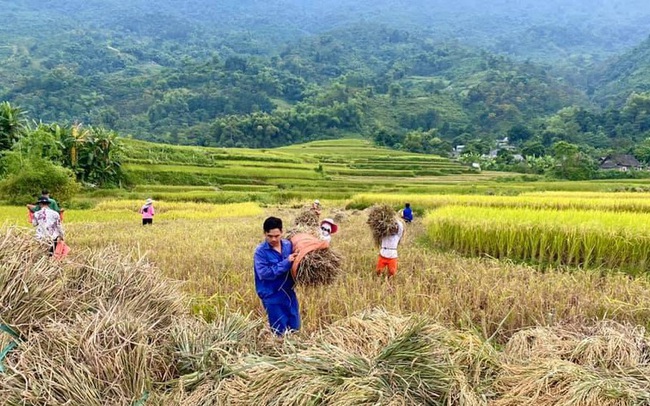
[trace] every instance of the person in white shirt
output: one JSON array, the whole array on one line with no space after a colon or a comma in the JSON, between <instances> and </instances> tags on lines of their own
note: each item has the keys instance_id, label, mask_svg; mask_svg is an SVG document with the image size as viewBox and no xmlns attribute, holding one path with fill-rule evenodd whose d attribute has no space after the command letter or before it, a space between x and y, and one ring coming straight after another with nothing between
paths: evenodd
<instances>
[{"instance_id":1,"label":"person in white shirt","mask_svg":"<svg viewBox=\"0 0 650 406\"><path fill-rule=\"evenodd\" d=\"M404 232L404 225L400 220L395 219L397 225L394 233L382 239L379 256L377 263L376 270L378 276L382 276L386 267L388 269L388 278L395 276L397 271L398 253L397 249Z\"/></svg>"},{"instance_id":2,"label":"person in white shirt","mask_svg":"<svg viewBox=\"0 0 650 406\"><path fill-rule=\"evenodd\" d=\"M336 233L338 231L338 227L334 220L330 218L325 218L320 224L320 239L331 243L331 235Z\"/></svg>"},{"instance_id":3,"label":"person in white shirt","mask_svg":"<svg viewBox=\"0 0 650 406\"><path fill-rule=\"evenodd\" d=\"M64 233L61 223L60 214L50 208L50 199L42 195L36 203L41 208L34 213L33 224L36 228L36 239L49 245L49 255L52 256L59 241L63 241Z\"/></svg>"}]
</instances>

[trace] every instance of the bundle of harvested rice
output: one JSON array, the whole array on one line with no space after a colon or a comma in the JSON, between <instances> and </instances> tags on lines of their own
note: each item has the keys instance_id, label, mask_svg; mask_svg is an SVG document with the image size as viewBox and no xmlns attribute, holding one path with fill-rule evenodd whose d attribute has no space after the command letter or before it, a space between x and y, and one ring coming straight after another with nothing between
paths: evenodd
<instances>
[{"instance_id":1,"label":"bundle of harvested rice","mask_svg":"<svg viewBox=\"0 0 650 406\"><path fill-rule=\"evenodd\" d=\"M237 313L224 313L218 315L212 323L207 323L200 319L188 318L182 318L176 321L171 329L171 336L175 350L175 362L185 388L199 383L208 375L214 379L219 380L238 373L232 367L242 355L257 351L257 338L263 326L261 320L251 320L250 316L243 316Z\"/></svg>"},{"instance_id":2,"label":"bundle of harvested rice","mask_svg":"<svg viewBox=\"0 0 650 406\"><path fill-rule=\"evenodd\" d=\"M99 405L103 404L126 405L132 404L142 398L151 388L151 383L165 381L174 376L172 356L167 336L154 328L150 322L117 308L106 308L80 316L72 323L54 322L43 327L42 331L31 334L6 358L7 374L0 381L0 396L10 404L68 404Z\"/></svg>"},{"instance_id":3,"label":"bundle of harvested rice","mask_svg":"<svg viewBox=\"0 0 650 406\"><path fill-rule=\"evenodd\" d=\"M566 405L595 406L609 405L616 406L650 404L650 382L647 378L648 368L617 369L607 370L582 366L569 361L554 359L540 359L531 363L506 365L502 374L492 387L500 395L499 399L489 404L496 406L533 405L546 406L562 406Z\"/></svg>"},{"instance_id":4,"label":"bundle of harvested rice","mask_svg":"<svg viewBox=\"0 0 650 406\"><path fill-rule=\"evenodd\" d=\"M361 352L359 348L347 348L330 343L329 331L315 338L311 345L286 353L278 357L251 356L244 361L251 367L246 370L247 377L225 381L220 389L231 405L258 404L310 404L315 403L332 405L445 404L450 394L449 366L443 352L434 347L424 332L424 323L417 321L410 322L399 331L387 330L377 332L377 339L386 343L369 352Z\"/></svg>"},{"instance_id":5,"label":"bundle of harvested rice","mask_svg":"<svg viewBox=\"0 0 650 406\"><path fill-rule=\"evenodd\" d=\"M334 213L333 220L338 224L345 222L347 219L347 215L345 212L341 211L337 211Z\"/></svg>"},{"instance_id":6,"label":"bundle of harvested rice","mask_svg":"<svg viewBox=\"0 0 650 406\"><path fill-rule=\"evenodd\" d=\"M524 330L515 334L508 342L505 349L505 354L514 361L521 361L536 358L560 359L573 362L583 366L610 368L632 368L642 365L650 365L650 340L645 335L645 331L643 327L620 324L613 321L601 321L592 326L584 326L540 327Z\"/></svg>"},{"instance_id":7,"label":"bundle of harvested rice","mask_svg":"<svg viewBox=\"0 0 650 406\"><path fill-rule=\"evenodd\" d=\"M68 310L64 307L59 305L64 296L61 280L64 279L64 273L59 263L52 262L41 246L35 242L32 235L15 228L4 229L0 241L0 324L5 324L22 335L27 335L33 329L38 329L41 323L45 320Z\"/></svg>"},{"instance_id":8,"label":"bundle of harvested rice","mask_svg":"<svg viewBox=\"0 0 650 406\"><path fill-rule=\"evenodd\" d=\"M319 226L319 217L313 210L303 209L293 221L293 226L317 227Z\"/></svg>"},{"instance_id":9,"label":"bundle of harvested rice","mask_svg":"<svg viewBox=\"0 0 650 406\"><path fill-rule=\"evenodd\" d=\"M287 232L285 238L292 240L291 239L298 234L308 234L314 237L319 238L321 234L319 228L302 224L300 225L295 225L290 228Z\"/></svg>"},{"instance_id":10,"label":"bundle of harvested rice","mask_svg":"<svg viewBox=\"0 0 650 406\"><path fill-rule=\"evenodd\" d=\"M66 283L64 289L68 308L73 309L75 313L91 311L100 304L106 307L117 305L124 311L129 311L151 322L155 321L160 329L172 324L173 320L186 312L188 298L180 292L178 283L162 277L147 259L141 258L135 262L115 247L109 247L91 254L79 264L71 264L66 270Z\"/></svg>"},{"instance_id":11,"label":"bundle of harvested rice","mask_svg":"<svg viewBox=\"0 0 650 406\"><path fill-rule=\"evenodd\" d=\"M296 283L305 286L320 286L332 284L342 272L342 255L330 248L317 249L306 254L299 263L297 269L295 279Z\"/></svg>"},{"instance_id":12,"label":"bundle of harvested rice","mask_svg":"<svg viewBox=\"0 0 650 406\"><path fill-rule=\"evenodd\" d=\"M395 210L387 205L374 205L369 211L367 223L370 227L375 245L380 246L383 238L397 233L398 227Z\"/></svg>"}]
</instances>

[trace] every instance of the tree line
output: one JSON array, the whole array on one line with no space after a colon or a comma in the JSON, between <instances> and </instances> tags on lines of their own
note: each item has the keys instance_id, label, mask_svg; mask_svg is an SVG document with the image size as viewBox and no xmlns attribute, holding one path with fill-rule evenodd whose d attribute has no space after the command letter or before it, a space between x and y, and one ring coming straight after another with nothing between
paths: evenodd
<instances>
[{"instance_id":1,"label":"tree line","mask_svg":"<svg viewBox=\"0 0 650 406\"><path fill-rule=\"evenodd\" d=\"M60 200L64 201L69 198L83 186L95 187L120 186L124 180L121 168L121 159L122 145L116 133L100 127L86 127L80 124L64 125L29 121L25 111L5 101L0 104L0 192L12 203L21 203L32 202L41 189L48 189Z\"/></svg>"}]
</instances>

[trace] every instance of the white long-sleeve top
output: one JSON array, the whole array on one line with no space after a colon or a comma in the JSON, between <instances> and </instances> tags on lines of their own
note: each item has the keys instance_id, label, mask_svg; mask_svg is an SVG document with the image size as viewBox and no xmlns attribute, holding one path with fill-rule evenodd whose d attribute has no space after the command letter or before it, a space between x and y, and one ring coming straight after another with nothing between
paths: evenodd
<instances>
[{"instance_id":1,"label":"white long-sleeve top","mask_svg":"<svg viewBox=\"0 0 650 406\"><path fill-rule=\"evenodd\" d=\"M380 255L385 258L389 258L389 259L398 257L398 253L397 249L400 241L403 235L404 229L403 223L397 219L398 229L397 233L383 238L381 242L381 246Z\"/></svg>"},{"instance_id":2,"label":"white long-sleeve top","mask_svg":"<svg viewBox=\"0 0 650 406\"><path fill-rule=\"evenodd\" d=\"M33 224L36 228L36 238L40 240L53 241L57 238L65 235L62 227L60 215L55 211L46 207L34 213Z\"/></svg>"}]
</instances>

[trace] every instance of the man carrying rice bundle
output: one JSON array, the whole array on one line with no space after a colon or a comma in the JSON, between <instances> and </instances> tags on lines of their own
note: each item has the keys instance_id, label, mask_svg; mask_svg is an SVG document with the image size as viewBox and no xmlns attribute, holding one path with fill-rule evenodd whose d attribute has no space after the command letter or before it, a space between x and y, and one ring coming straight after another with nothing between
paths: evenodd
<instances>
[{"instance_id":1,"label":"man carrying rice bundle","mask_svg":"<svg viewBox=\"0 0 650 406\"><path fill-rule=\"evenodd\" d=\"M254 270L256 291L267 313L270 326L276 335L281 336L288 332L299 330L301 324L298 299L294 290L295 283L291 273L292 264L298 255L298 252L292 253L292 243L288 240L282 238L283 223L281 219L274 217L269 217L264 221L263 226L265 241L257 246L254 256Z\"/></svg>"}]
</instances>

